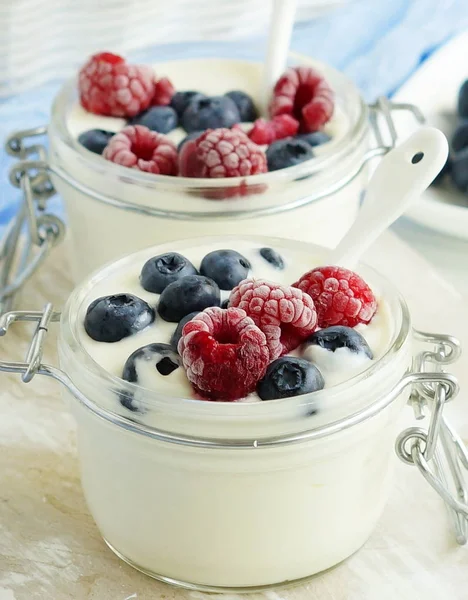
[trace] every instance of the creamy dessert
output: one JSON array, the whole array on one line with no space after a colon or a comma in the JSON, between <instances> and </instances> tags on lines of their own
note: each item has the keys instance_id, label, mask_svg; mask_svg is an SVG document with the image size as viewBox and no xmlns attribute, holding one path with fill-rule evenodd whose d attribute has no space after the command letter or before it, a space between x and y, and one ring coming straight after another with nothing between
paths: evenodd
<instances>
[{"instance_id":1,"label":"creamy dessert","mask_svg":"<svg viewBox=\"0 0 468 600\"><path fill-rule=\"evenodd\" d=\"M144 250L106 266L74 291L63 314L59 352L61 366L79 391L80 402L70 399L78 425L78 441L83 489L92 514L106 542L122 558L146 573L170 582L213 590L248 588L290 582L331 567L357 550L371 533L387 499L398 416L408 397L401 392L392 403L384 402L411 364L407 317L397 294L379 275L363 267L359 275L324 265L326 250L280 238L222 237L166 244ZM380 401L382 407L365 417L366 411Z\"/></svg>"},{"instance_id":2,"label":"creamy dessert","mask_svg":"<svg viewBox=\"0 0 468 600\"><path fill-rule=\"evenodd\" d=\"M258 342L259 351L265 349L268 355L256 365L255 356L247 369L239 365L240 372L246 377L249 371L260 382L267 366L281 357L287 356L279 366L287 379L289 370L304 379L303 388L291 389L291 395L313 391L341 383L366 369L385 353L394 332L386 300L370 290L360 277L345 270L327 273L321 298L314 301L306 291L315 286L300 277L318 265L306 254L266 247L252 241L231 240L203 246L187 247L178 243L176 251L150 256L143 262L140 256L124 270L104 279L92 289L91 296L84 302L79 320L83 323L80 342L92 358L108 372L144 387L175 397L220 400L253 401L274 397L287 397L288 381L280 383L285 389L261 393L269 381L263 381L258 389L236 387L234 380L238 370L233 361L231 375L226 371L227 382L222 382L216 394L207 380L194 389L189 366L184 363L184 352L190 344L187 323L195 323L218 340L230 338L235 349L237 343L244 347L237 323L240 311L244 311L244 321L265 338ZM120 398L130 410L138 410L138 392L133 398ZM325 298L331 305L331 316L326 316L320 308ZM348 300L351 306L351 317L343 313ZM340 300L344 305L333 314L333 306L340 306ZM202 321L204 308L208 325ZM214 321L219 330L213 333ZM297 312L291 317L291 308ZM281 298L275 306L275 298Z\"/></svg>"},{"instance_id":3,"label":"creamy dessert","mask_svg":"<svg viewBox=\"0 0 468 600\"><path fill-rule=\"evenodd\" d=\"M178 61L150 66L128 64L122 57L109 53L101 53L90 58L80 71L79 82L80 101L70 111L67 121L68 130L87 149L121 165L156 174L215 178L253 175L295 166L333 148L347 130L344 112L335 102L333 91L323 75L314 67L290 67L279 80L271 93L267 116L259 118L257 81L245 75L245 62L231 60L227 70L224 61L208 60L193 73ZM219 152L218 169L194 167L194 156L206 166L212 167L213 158L203 157L202 134L212 130L222 130L227 143L239 140L248 146L250 154L258 152L260 159L257 163L237 167L225 152Z\"/></svg>"}]
</instances>

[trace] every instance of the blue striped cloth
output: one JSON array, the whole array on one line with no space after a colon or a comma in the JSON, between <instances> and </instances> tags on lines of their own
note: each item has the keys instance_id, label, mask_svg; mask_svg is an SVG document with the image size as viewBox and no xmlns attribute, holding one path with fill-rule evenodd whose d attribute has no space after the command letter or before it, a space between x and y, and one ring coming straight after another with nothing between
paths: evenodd
<instances>
[{"instance_id":1,"label":"blue striped cloth","mask_svg":"<svg viewBox=\"0 0 468 600\"><path fill-rule=\"evenodd\" d=\"M362 0L356 0L314 21L298 24L295 28L292 43L292 49L330 63L347 74L358 85L366 99L370 101L379 95L391 95L433 51L458 32L468 27L468 4L467 0ZM27 128L47 123L51 102L61 82L55 82L0 103L0 139L4 139L11 130ZM217 42L205 42L194 44L180 44L152 47L134 54L130 59L143 62L190 56L216 55ZM8 171L12 159L2 153L0 167L2 182L0 198L0 232L14 213L18 200L18 191L7 185ZM246 39L242 44L235 42L223 43L219 55L261 59L265 46L265 38ZM50 208L61 214L60 199L55 197L50 202Z\"/></svg>"}]
</instances>

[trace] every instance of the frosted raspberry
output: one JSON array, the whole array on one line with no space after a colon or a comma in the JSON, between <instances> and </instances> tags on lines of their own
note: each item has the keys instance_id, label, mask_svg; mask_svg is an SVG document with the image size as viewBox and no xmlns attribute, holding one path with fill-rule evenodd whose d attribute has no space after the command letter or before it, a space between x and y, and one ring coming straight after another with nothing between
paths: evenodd
<instances>
[{"instance_id":1,"label":"frosted raspberry","mask_svg":"<svg viewBox=\"0 0 468 600\"><path fill-rule=\"evenodd\" d=\"M92 56L80 70L78 84L81 104L88 111L97 114L118 117L132 117L149 107L154 94L155 87L153 70L149 67L144 65L133 65L126 63L125 59L115 54L105 52Z\"/></svg>"},{"instance_id":2,"label":"frosted raspberry","mask_svg":"<svg viewBox=\"0 0 468 600\"><path fill-rule=\"evenodd\" d=\"M259 145L268 145L278 140L296 135L299 128L299 122L291 116L285 114L274 117L271 121L261 118L256 120L247 135L252 141Z\"/></svg>"},{"instance_id":3,"label":"frosted raspberry","mask_svg":"<svg viewBox=\"0 0 468 600\"><path fill-rule=\"evenodd\" d=\"M176 147L170 139L141 125L126 127L110 139L103 152L103 158L124 166L155 174L168 175L177 175L178 166L177 161L178 157Z\"/></svg>"},{"instance_id":4,"label":"frosted raspberry","mask_svg":"<svg viewBox=\"0 0 468 600\"><path fill-rule=\"evenodd\" d=\"M175 92L175 88L171 82L168 78L162 78L155 83L154 94L151 103L154 106L165 106L169 105Z\"/></svg>"},{"instance_id":5,"label":"frosted raspberry","mask_svg":"<svg viewBox=\"0 0 468 600\"><path fill-rule=\"evenodd\" d=\"M303 133L318 131L332 117L334 109L334 94L330 86L319 72L312 68L303 66L289 68L280 78L275 85L269 111L272 117L285 114L294 116L300 123L300 128Z\"/></svg>"},{"instance_id":6,"label":"frosted raspberry","mask_svg":"<svg viewBox=\"0 0 468 600\"><path fill-rule=\"evenodd\" d=\"M350 270L335 266L327 266L313 269L301 277L294 285L313 298L318 315L318 323L321 328L337 325L353 327L360 323L369 323L376 312L377 304L375 297L371 289L360 276Z\"/></svg>"},{"instance_id":7,"label":"frosted raspberry","mask_svg":"<svg viewBox=\"0 0 468 600\"><path fill-rule=\"evenodd\" d=\"M296 288L281 285L265 280L246 279L230 292L229 306L237 307L245 311L258 327L265 333L270 351L271 359L273 360L297 347L302 341L315 331L317 324L317 314L313 302L309 296Z\"/></svg>"},{"instance_id":8,"label":"frosted raspberry","mask_svg":"<svg viewBox=\"0 0 468 600\"><path fill-rule=\"evenodd\" d=\"M265 153L245 135L241 130L220 129L208 130L193 140L186 141L181 150L179 160L180 172L182 176L191 177L214 178L239 177L253 175L267 172L267 163Z\"/></svg>"},{"instance_id":9,"label":"frosted raspberry","mask_svg":"<svg viewBox=\"0 0 468 600\"><path fill-rule=\"evenodd\" d=\"M263 376L270 361L270 356L265 335L242 310L235 308L223 309L216 307L206 309L197 315L184 326L178 346L178 351L182 359L189 380L199 394L209 399L230 401L242 398L254 391L257 383Z\"/></svg>"}]
</instances>

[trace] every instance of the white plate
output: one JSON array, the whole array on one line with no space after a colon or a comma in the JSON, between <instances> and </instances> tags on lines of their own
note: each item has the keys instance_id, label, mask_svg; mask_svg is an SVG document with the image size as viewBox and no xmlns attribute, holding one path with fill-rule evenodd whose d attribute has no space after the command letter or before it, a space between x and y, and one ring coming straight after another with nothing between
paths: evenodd
<instances>
[{"instance_id":1,"label":"white plate","mask_svg":"<svg viewBox=\"0 0 468 600\"><path fill-rule=\"evenodd\" d=\"M426 117L429 124L441 129L450 140L457 123L456 108L459 87L468 76L468 63L466 58L468 49L468 32L464 32L446 44L421 66L416 72L399 90L392 99L397 102L409 102L418 106ZM446 189L431 187L423 195L407 212L406 216L419 224L450 236L468 240L468 196L453 189ZM402 115L397 115L396 119L398 132L404 140L415 127L414 120Z\"/></svg>"}]
</instances>

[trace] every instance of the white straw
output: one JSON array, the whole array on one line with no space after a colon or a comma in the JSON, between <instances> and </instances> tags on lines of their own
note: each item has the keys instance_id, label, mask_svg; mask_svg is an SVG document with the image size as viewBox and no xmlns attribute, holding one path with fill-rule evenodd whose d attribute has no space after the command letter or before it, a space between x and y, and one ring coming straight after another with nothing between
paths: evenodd
<instances>
[{"instance_id":1,"label":"white straw","mask_svg":"<svg viewBox=\"0 0 468 600\"><path fill-rule=\"evenodd\" d=\"M262 110L266 114L273 87L279 77L285 69L287 63L287 59L295 16L297 0L272 0L272 11L271 16L267 50L264 68L262 99Z\"/></svg>"}]
</instances>

